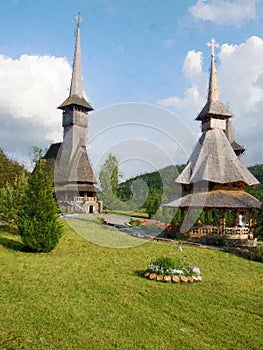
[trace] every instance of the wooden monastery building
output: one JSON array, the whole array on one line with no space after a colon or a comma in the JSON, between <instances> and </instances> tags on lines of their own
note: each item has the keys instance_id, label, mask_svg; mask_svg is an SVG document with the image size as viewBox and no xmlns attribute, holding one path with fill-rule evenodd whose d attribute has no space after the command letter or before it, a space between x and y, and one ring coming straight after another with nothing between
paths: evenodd
<instances>
[{"instance_id":1,"label":"wooden monastery building","mask_svg":"<svg viewBox=\"0 0 263 350\"><path fill-rule=\"evenodd\" d=\"M54 180L56 195L57 199L61 205L65 205L69 211L76 211L90 213L102 212L102 203L98 199L97 193L101 191L96 186L96 179L87 154L87 145L86 145L88 121L88 112L94 110L85 98L83 89L80 38L80 22L81 18L79 14L77 17L77 27L72 76L69 96L58 108L63 111L63 142L52 144L44 157L47 161L48 165L54 172Z\"/></svg>"},{"instance_id":2,"label":"wooden monastery building","mask_svg":"<svg viewBox=\"0 0 263 350\"><path fill-rule=\"evenodd\" d=\"M220 100L214 50L216 46L214 39L210 41L211 51L211 66L207 102L195 120L202 122L202 134L195 147L184 170L177 178L175 183L181 186L182 193L162 204L163 207L180 208L184 214L184 221L179 224L173 223L172 228L173 236L211 243L224 242L224 244L254 244L253 229L255 223L252 216L253 210L261 207L261 202L245 191L245 187L253 187L259 183L246 167L241 158L245 149L236 142L230 119L233 115ZM220 221L219 226L204 224L199 220L194 222L191 215L192 210L198 211L203 210L206 218L208 214L215 210L220 213ZM225 213L230 210L233 215L234 221L231 226L226 226Z\"/></svg>"}]
</instances>

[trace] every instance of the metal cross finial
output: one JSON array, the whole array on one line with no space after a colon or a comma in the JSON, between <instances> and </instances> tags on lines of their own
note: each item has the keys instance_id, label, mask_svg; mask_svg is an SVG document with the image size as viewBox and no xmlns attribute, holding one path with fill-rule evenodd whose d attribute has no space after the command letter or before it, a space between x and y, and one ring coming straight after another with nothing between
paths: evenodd
<instances>
[{"instance_id":1,"label":"metal cross finial","mask_svg":"<svg viewBox=\"0 0 263 350\"><path fill-rule=\"evenodd\" d=\"M219 47L220 45L217 43L216 42L214 38L213 37L210 41L210 42L207 43L207 46L211 48L211 56L214 57L215 57L215 49Z\"/></svg>"},{"instance_id":2,"label":"metal cross finial","mask_svg":"<svg viewBox=\"0 0 263 350\"><path fill-rule=\"evenodd\" d=\"M82 20L82 18L80 14L80 13L79 11L77 16L75 16L75 20L77 21L77 27L79 27Z\"/></svg>"}]
</instances>

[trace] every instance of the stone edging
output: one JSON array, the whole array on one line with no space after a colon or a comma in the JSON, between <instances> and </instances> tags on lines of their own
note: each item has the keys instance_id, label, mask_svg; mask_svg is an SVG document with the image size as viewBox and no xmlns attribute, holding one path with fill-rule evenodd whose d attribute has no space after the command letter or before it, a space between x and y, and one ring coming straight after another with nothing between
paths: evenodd
<instances>
[{"instance_id":1,"label":"stone edging","mask_svg":"<svg viewBox=\"0 0 263 350\"><path fill-rule=\"evenodd\" d=\"M152 272L148 270L146 270L143 274L144 277L148 279L157 281L161 282L172 283L170 282L177 283L186 283L201 282L202 280L202 276L180 276L160 275Z\"/></svg>"}]
</instances>

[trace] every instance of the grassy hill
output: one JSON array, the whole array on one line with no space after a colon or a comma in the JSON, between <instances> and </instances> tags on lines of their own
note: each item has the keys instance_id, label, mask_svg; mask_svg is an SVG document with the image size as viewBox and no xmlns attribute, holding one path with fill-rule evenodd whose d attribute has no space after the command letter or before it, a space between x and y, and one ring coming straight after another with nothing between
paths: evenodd
<instances>
[{"instance_id":1,"label":"grassy hill","mask_svg":"<svg viewBox=\"0 0 263 350\"><path fill-rule=\"evenodd\" d=\"M133 349L158 350L221 349L258 350L263 349L263 281L262 264L254 262L220 251L195 247L185 247L182 254L178 251L177 246L154 242L148 242L136 247L121 249L107 248L93 244L78 235L65 223L66 232L56 250L48 254L34 254L23 252L18 236L12 236L4 232L0 232L0 288L1 292L0 315L0 349L62 349ZM153 258L162 255L171 256L183 254L200 266L204 282L189 284L167 284L155 282L142 278L139 272L146 269L149 257ZM88 222L87 229L95 235L99 232L107 235L109 231L102 224ZM118 231L112 228L110 232L119 235Z\"/></svg>"},{"instance_id":2,"label":"grassy hill","mask_svg":"<svg viewBox=\"0 0 263 350\"><path fill-rule=\"evenodd\" d=\"M4 187L7 183L12 184L17 176L22 174L21 173L25 170L23 166L22 166L16 162L9 159L8 158L2 150L0 148L0 188Z\"/></svg>"}]
</instances>

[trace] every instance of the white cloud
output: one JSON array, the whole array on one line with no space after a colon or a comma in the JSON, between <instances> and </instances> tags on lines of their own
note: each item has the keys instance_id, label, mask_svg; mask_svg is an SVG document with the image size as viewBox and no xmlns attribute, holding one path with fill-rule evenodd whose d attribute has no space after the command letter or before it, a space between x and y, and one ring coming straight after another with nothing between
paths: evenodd
<instances>
[{"instance_id":1,"label":"white cloud","mask_svg":"<svg viewBox=\"0 0 263 350\"><path fill-rule=\"evenodd\" d=\"M178 110L182 110L188 112L185 120L191 123L196 113L201 107L204 104L206 96L204 92L207 84L207 79L208 75L202 71L203 57L202 53L191 50L187 54L185 58L184 63L182 68L183 74L187 81L190 85L190 87L186 88L184 92L184 96L181 98L177 96L173 96L162 99L157 100L157 104L163 107L174 107Z\"/></svg>"},{"instance_id":2,"label":"white cloud","mask_svg":"<svg viewBox=\"0 0 263 350\"><path fill-rule=\"evenodd\" d=\"M200 20L207 21L211 21L217 24L234 25L241 25L245 21L257 18L256 17L256 6L259 0L237 0L233 1L225 0L212 0L208 1L202 0L198 0L194 6L190 7L188 11L195 17Z\"/></svg>"},{"instance_id":3,"label":"white cloud","mask_svg":"<svg viewBox=\"0 0 263 350\"><path fill-rule=\"evenodd\" d=\"M51 142L60 140L61 136L61 111L57 110L57 106L68 96L68 89L70 81L71 69L67 61L63 58L59 58L48 56L35 56L23 55L18 59L13 59L0 55L0 79L2 83L0 86L0 119L4 125L4 129L0 139L0 147L6 150L10 155L19 157L29 151L25 148L33 145L46 146ZM10 137L5 137L5 135L10 135Z\"/></svg>"},{"instance_id":4,"label":"white cloud","mask_svg":"<svg viewBox=\"0 0 263 350\"><path fill-rule=\"evenodd\" d=\"M222 44L219 56L221 63L219 70L219 76L222 87L221 89L225 96L231 96L231 104L236 112L240 113L256 111L258 110L258 103L263 102L263 91L261 83L263 68L263 63L262 59L263 55L263 39L253 36L239 45Z\"/></svg>"},{"instance_id":5,"label":"white cloud","mask_svg":"<svg viewBox=\"0 0 263 350\"><path fill-rule=\"evenodd\" d=\"M263 133L262 122L263 100L263 39L253 36L237 46L226 43L221 46L217 62L219 84L221 95L221 101L229 106L236 117L232 119L236 134L236 140L247 148L245 159L248 164L263 163ZM191 50L186 56L183 67L183 71L186 81L189 86L186 90L183 97L174 96L158 100L157 103L165 107L175 107L178 114L194 128L197 124L193 122L195 116L199 113L205 102L207 94L208 78L207 67L203 68L201 63L196 65L196 69L192 69L192 62L197 62L197 52L194 56Z\"/></svg>"},{"instance_id":6,"label":"white cloud","mask_svg":"<svg viewBox=\"0 0 263 350\"><path fill-rule=\"evenodd\" d=\"M195 52L194 50L190 50L192 51L189 51L185 59L183 67L183 72L186 77L190 77L191 78L201 73L202 72L202 68L203 56L201 52Z\"/></svg>"},{"instance_id":7,"label":"white cloud","mask_svg":"<svg viewBox=\"0 0 263 350\"><path fill-rule=\"evenodd\" d=\"M185 90L185 94L183 98L178 98L177 96L165 98L166 99L161 99L157 100L157 104L163 107L174 107L179 110L188 110L191 105L191 108L196 108L200 107L205 100L201 96L198 88L194 83L191 87Z\"/></svg>"},{"instance_id":8,"label":"white cloud","mask_svg":"<svg viewBox=\"0 0 263 350\"><path fill-rule=\"evenodd\" d=\"M237 117L232 119L236 130L236 135L239 142L243 144L247 149L245 158L249 164L258 163L263 163L263 133L262 122L263 100L263 88L262 81L263 63L262 59L263 55L263 39L253 36L239 45L232 45L226 44L222 45L219 56L221 63L219 73L222 96L224 99L230 101L231 108Z\"/></svg>"}]
</instances>

